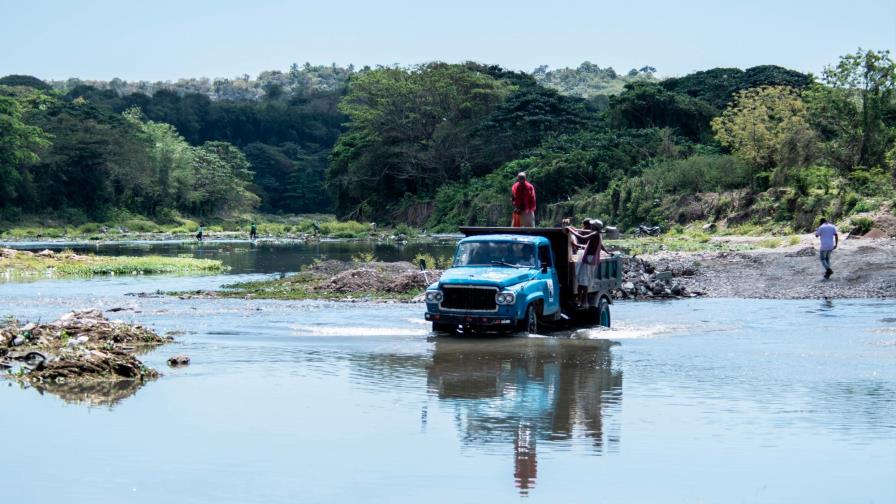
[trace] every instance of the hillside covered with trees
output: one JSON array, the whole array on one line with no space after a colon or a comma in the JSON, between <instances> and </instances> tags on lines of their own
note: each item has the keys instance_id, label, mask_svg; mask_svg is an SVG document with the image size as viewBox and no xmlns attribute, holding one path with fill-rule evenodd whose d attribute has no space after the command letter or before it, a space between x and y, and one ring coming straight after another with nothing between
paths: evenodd
<instances>
[{"instance_id":1,"label":"hillside covered with trees","mask_svg":"<svg viewBox=\"0 0 896 504\"><path fill-rule=\"evenodd\" d=\"M0 220L13 224L26 215L51 215L74 222L107 221L124 212L162 222L185 216L204 218L256 211L267 213L334 213L340 217L451 230L463 224L504 225L510 213L509 187L516 172L526 170L539 193L538 221L555 225L563 217L597 216L626 227L642 222L673 223L708 221L807 230L821 214L834 218L892 207L896 174L896 67L887 52L861 51L841 57L817 77L771 65L744 69L718 68L660 81L651 66L620 75L587 62L575 69L512 72L495 65L431 63L412 67L343 68L307 66L232 80L193 79L170 83L91 82L72 80L50 84L25 75L0 78Z\"/></svg>"}]
</instances>

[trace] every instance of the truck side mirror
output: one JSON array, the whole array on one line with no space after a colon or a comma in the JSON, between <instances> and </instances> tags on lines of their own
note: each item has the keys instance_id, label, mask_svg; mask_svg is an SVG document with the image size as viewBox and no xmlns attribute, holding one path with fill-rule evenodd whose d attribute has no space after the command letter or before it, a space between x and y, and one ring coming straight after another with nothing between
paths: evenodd
<instances>
[{"instance_id":1,"label":"truck side mirror","mask_svg":"<svg viewBox=\"0 0 896 504\"><path fill-rule=\"evenodd\" d=\"M547 273L548 267L548 262L544 261L542 261L541 264L541 272L543 273Z\"/></svg>"}]
</instances>

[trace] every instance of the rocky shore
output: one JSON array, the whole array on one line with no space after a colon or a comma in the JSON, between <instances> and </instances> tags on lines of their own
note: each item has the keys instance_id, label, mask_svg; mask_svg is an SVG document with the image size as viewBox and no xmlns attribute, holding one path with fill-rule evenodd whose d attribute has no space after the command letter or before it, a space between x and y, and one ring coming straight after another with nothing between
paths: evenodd
<instances>
[{"instance_id":1,"label":"rocky shore","mask_svg":"<svg viewBox=\"0 0 896 504\"><path fill-rule=\"evenodd\" d=\"M896 298L896 239L843 239L832 255L833 276L828 280L823 279L823 271L819 263L817 247L804 244L773 249L763 249L741 252L661 252L629 260L623 292L630 293L633 286L637 295L619 294L621 298L646 299L690 296L697 293L708 297L774 299ZM675 287L685 294L675 294ZM655 295L642 294L645 289Z\"/></svg>"}]
</instances>

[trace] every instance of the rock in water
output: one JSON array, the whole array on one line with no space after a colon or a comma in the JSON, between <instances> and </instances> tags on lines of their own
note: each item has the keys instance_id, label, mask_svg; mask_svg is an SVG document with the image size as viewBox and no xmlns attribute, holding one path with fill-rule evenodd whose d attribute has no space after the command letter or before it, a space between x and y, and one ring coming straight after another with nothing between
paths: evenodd
<instances>
[{"instance_id":1,"label":"rock in water","mask_svg":"<svg viewBox=\"0 0 896 504\"><path fill-rule=\"evenodd\" d=\"M190 357L186 355L178 355L168 358L167 362L170 367L180 367L188 365L190 362Z\"/></svg>"}]
</instances>

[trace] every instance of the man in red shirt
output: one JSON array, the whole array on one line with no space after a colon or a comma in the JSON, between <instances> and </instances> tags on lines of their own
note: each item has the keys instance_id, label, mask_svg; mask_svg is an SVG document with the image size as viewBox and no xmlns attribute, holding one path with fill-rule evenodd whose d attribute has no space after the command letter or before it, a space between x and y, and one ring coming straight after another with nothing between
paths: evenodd
<instances>
[{"instance_id":1,"label":"man in red shirt","mask_svg":"<svg viewBox=\"0 0 896 504\"><path fill-rule=\"evenodd\" d=\"M512 195L512 204L514 209L514 213L512 221L512 227L534 227L534 217L536 206L536 196L534 186L528 182L524 172L520 172L517 176L517 182L513 184L511 191Z\"/></svg>"}]
</instances>

